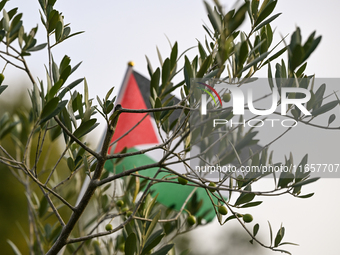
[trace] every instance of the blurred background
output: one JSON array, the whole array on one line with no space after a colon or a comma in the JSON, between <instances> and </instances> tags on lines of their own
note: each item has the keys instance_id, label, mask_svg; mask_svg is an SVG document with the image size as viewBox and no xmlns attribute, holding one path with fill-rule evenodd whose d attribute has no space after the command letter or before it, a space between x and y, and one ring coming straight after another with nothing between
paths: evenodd
<instances>
[{"instance_id":1,"label":"blurred background","mask_svg":"<svg viewBox=\"0 0 340 255\"><path fill-rule=\"evenodd\" d=\"M71 57L73 66L82 60L83 63L72 78L86 77L92 99L97 95L102 99L112 86L116 86L115 93L118 93L129 61L135 61L135 70L148 78L145 55L149 57L154 69L159 65L156 48L157 45L162 55L166 56L171 52L166 35L172 43L179 41L179 53L197 44L197 39L204 42L205 32L201 25L208 22L202 0L170 1L149 0L145 1L110 1L106 0L90 1L59 0L55 7L65 15L65 23L71 23L72 32L84 31L86 32L66 41L53 49L55 61L59 63L65 54ZM271 221L275 234L281 223L286 227L285 241L294 242L300 245L285 247L295 255L316 254L325 253L331 255L339 254L337 234L340 228L340 204L337 197L340 192L340 179L328 178L307 186L303 190L304 194L315 192L313 198L302 200L290 196L263 198L263 204L250 210L254 217L254 224L259 223L261 227L259 233L264 242L269 242L269 231L267 221ZM282 12L281 16L273 22L274 34L276 41L295 30L296 26L300 26L304 42L313 30L323 37L321 43L309 60L306 72L324 78L339 78L338 62L339 56L338 44L340 37L336 25L340 23L339 9L340 2L336 0L315 1L311 0L280 0L274 13ZM298 162L307 152L311 163L340 163L339 151L340 131L326 131L313 128L302 127L295 130L271 147L277 158L281 160L292 151ZM184 237L194 254L253 254L257 251L261 254L265 255L274 253L250 244L249 239L236 222L220 227L216 222L204 227L200 228ZM11 174L0 166L1 177L0 182L0 246L5 249L3 254L11 254L6 239L16 240L20 234L17 222L25 229L27 226L26 199L22 189L16 188L17 182ZM9 66L5 73L5 84L10 86L0 98L0 113L23 107L28 100L26 91L29 81L25 74ZM40 21L38 1L11 0L6 6L6 10L16 7L23 13L25 31L39 24L38 44L46 41ZM34 75L44 80L47 60L47 52L41 51L26 59ZM90 137L94 148L104 130L104 125L100 125ZM227 11L234 6L235 1L221 1ZM271 179L261 181L261 190L271 186ZM259 71L259 77L266 77L267 69ZM246 21L243 26L245 32L250 30ZM194 55L195 48L187 53L189 57ZM26 244L16 243L20 249ZM23 97L18 97L19 91L23 91ZM339 88L331 87L328 92ZM5 63L0 62L1 69ZM258 137L265 140L266 136Z\"/></svg>"}]
</instances>

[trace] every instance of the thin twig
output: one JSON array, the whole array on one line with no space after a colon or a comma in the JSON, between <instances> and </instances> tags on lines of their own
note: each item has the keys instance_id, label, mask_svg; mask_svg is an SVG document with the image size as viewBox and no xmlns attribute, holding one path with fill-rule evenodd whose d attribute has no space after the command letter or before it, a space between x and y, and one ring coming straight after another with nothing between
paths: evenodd
<instances>
[{"instance_id":1,"label":"thin twig","mask_svg":"<svg viewBox=\"0 0 340 255\"><path fill-rule=\"evenodd\" d=\"M70 132L64 124L60 121L58 117L54 117L54 118L59 125L65 132L68 136L70 136L72 140L73 140L89 153L97 158L99 158L101 157L100 154L99 154L88 147L83 143L76 137L74 136L72 132Z\"/></svg>"}]
</instances>

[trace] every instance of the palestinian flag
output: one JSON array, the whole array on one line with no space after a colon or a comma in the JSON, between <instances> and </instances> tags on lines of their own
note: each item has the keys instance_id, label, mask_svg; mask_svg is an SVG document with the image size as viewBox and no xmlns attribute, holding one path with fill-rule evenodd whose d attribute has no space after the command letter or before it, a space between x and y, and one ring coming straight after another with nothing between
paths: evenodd
<instances>
[{"instance_id":1,"label":"palestinian flag","mask_svg":"<svg viewBox=\"0 0 340 255\"><path fill-rule=\"evenodd\" d=\"M128 153L151 147L160 143L159 135L151 113L145 117L145 113L122 113L119 118L114 135L111 142L119 141L109 148L108 154L120 153L126 147ZM121 88L116 100L116 104L121 104L123 108L130 109L147 109L152 107L149 101L150 95L150 81L138 73L134 71L131 65L129 65ZM158 194L158 202L179 211L189 194L193 191L194 187L170 183L160 183L153 185L151 190L153 195ZM154 163L162 157L162 150L157 150L149 153L137 155L125 158L115 166L115 172L119 173L132 168ZM215 215L210 199L203 188L198 188L192 198L199 204L202 200L202 205L196 216L202 216L204 213L204 218L208 221L212 220ZM140 172L140 174L149 177L153 177L158 169L152 168ZM105 166L105 169L112 172L114 161L108 161ZM180 173L184 173L184 167L178 165L178 169L174 169ZM123 138L119 139L122 135L126 135ZM158 178L163 175L159 174Z\"/></svg>"}]
</instances>

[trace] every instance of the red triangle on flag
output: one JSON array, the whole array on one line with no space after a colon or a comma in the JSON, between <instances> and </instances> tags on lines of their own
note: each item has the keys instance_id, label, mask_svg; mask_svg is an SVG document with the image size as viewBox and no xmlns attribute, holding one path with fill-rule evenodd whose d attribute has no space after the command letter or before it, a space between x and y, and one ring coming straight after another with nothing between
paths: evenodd
<instances>
[{"instance_id":1,"label":"red triangle on flag","mask_svg":"<svg viewBox=\"0 0 340 255\"><path fill-rule=\"evenodd\" d=\"M159 140L155 132L150 115L147 115L147 117L127 135L118 141L113 152L111 147L109 148L109 152L114 153L120 152L124 147L131 148L137 145L150 144L158 144ZM147 109L146 104L141 93L140 89L132 72L130 72L127 83L121 90L122 94L118 96L119 102L123 108L130 109ZM140 121L144 118L145 113L121 113L120 117L119 117L115 132L111 141L111 143L118 139L136 125Z\"/></svg>"}]
</instances>

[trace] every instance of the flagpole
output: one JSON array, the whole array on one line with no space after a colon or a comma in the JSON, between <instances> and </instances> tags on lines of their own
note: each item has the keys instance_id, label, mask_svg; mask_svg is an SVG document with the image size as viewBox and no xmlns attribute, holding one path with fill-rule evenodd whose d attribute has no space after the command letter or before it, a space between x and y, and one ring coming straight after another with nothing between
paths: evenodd
<instances>
[{"instance_id":1,"label":"flagpole","mask_svg":"<svg viewBox=\"0 0 340 255\"><path fill-rule=\"evenodd\" d=\"M133 61L129 61L131 62L128 62L128 67L124 77L123 82L121 86L116 100L116 104L120 104L123 96L126 89L129 78L133 71L134 62Z\"/></svg>"}]
</instances>

